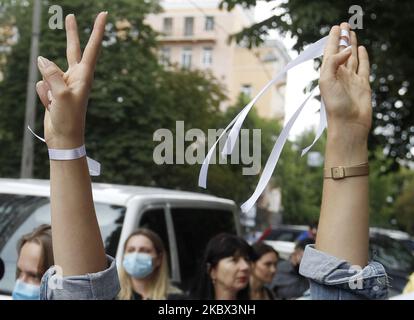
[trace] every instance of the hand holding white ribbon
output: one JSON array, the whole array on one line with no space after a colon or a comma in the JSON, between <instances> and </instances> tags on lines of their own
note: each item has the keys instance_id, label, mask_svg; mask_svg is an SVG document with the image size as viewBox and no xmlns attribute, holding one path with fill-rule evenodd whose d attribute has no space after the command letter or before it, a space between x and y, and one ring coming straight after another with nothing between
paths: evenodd
<instances>
[{"instance_id":1,"label":"hand holding white ribbon","mask_svg":"<svg viewBox=\"0 0 414 320\"><path fill-rule=\"evenodd\" d=\"M289 63L239 112L239 113L224 130L216 142L209 151L202 165L199 176L199 186L205 188L207 184L207 176L209 163L219 140L223 137L230 127L232 127L221 154L224 156L232 153L243 123L248 113L260 97L274 84L281 80L286 73L294 67L302 63L316 58L322 56L328 37L327 36L312 44L295 59ZM283 129L279 136L267 161L255 190L251 197L241 206L242 211L246 212L251 209L267 185L274 171L285 143L286 143L290 130L308 101L313 96L315 88L308 96L302 104L296 111ZM319 124L314 142L302 151L302 156L306 154L318 140L327 126L327 119L325 106L322 99L321 104ZM341 38L340 45L345 45L347 50L350 48L348 42ZM347 32L340 35L344 37L349 37L349 33L345 30Z\"/></svg>"}]
</instances>

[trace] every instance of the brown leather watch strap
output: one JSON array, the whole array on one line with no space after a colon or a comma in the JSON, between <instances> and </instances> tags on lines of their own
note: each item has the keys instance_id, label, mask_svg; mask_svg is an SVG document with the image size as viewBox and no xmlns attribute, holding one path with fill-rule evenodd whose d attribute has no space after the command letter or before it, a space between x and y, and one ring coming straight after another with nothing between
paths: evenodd
<instances>
[{"instance_id":1,"label":"brown leather watch strap","mask_svg":"<svg viewBox=\"0 0 414 320\"><path fill-rule=\"evenodd\" d=\"M348 167L340 166L329 168L325 168L324 171L324 178L327 179L329 178L334 180L338 180L343 179L349 177L360 176L364 176L369 175L369 167L368 163L364 163L362 164Z\"/></svg>"}]
</instances>

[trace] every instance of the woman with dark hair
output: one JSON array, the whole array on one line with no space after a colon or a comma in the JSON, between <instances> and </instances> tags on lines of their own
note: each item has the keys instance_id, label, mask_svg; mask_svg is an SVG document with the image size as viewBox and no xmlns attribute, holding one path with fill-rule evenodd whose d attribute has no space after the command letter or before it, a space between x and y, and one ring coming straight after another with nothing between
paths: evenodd
<instances>
[{"instance_id":1,"label":"woman with dark hair","mask_svg":"<svg viewBox=\"0 0 414 320\"><path fill-rule=\"evenodd\" d=\"M252 246L255 256L252 266L252 270L250 278L250 298L253 300L274 300L275 298L272 292L265 285L271 283L276 272L277 268L277 264L279 257L278 253L271 246L267 245L262 242L258 242Z\"/></svg>"},{"instance_id":2,"label":"woman with dark hair","mask_svg":"<svg viewBox=\"0 0 414 320\"><path fill-rule=\"evenodd\" d=\"M252 249L246 241L239 237L231 234L221 233L212 238L208 243L200 266L199 275L193 288L190 295L193 299L206 300L249 300L249 279L251 268L251 262L254 258L254 254Z\"/></svg>"}]
</instances>

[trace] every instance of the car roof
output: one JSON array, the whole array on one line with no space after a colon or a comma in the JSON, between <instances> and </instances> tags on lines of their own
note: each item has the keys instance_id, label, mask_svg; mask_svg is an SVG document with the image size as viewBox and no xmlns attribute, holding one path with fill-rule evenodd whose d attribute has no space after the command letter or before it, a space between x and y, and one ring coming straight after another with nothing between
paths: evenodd
<instances>
[{"instance_id":1,"label":"car roof","mask_svg":"<svg viewBox=\"0 0 414 320\"><path fill-rule=\"evenodd\" d=\"M282 225L272 228L272 232L275 231L283 230L284 231L304 231L308 230L309 227L305 225Z\"/></svg>"},{"instance_id":2,"label":"car roof","mask_svg":"<svg viewBox=\"0 0 414 320\"><path fill-rule=\"evenodd\" d=\"M373 227L370 228L370 233L377 234L385 235L392 238L396 240L408 240L412 239L411 235L409 233L398 230L381 228Z\"/></svg>"},{"instance_id":3,"label":"car roof","mask_svg":"<svg viewBox=\"0 0 414 320\"><path fill-rule=\"evenodd\" d=\"M231 200L225 199L210 195L200 193L149 187L123 185L103 183L92 183L93 195L95 201L126 206L128 201L133 197L139 197L146 198L150 197L187 200L206 201L220 203L234 206L234 202ZM32 179L8 179L0 178L0 193L50 197L50 180Z\"/></svg>"}]
</instances>

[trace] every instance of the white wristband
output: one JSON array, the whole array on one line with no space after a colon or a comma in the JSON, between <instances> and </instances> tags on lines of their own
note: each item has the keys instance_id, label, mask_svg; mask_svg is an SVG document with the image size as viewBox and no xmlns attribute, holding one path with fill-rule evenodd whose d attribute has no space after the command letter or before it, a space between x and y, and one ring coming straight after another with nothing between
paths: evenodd
<instances>
[{"instance_id":1,"label":"white wristband","mask_svg":"<svg viewBox=\"0 0 414 320\"><path fill-rule=\"evenodd\" d=\"M72 160L81 158L85 156L86 156L86 149L84 144L83 146L73 149L48 149L49 155L49 159L52 160Z\"/></svg>"},{"instance_id":2,"label":"white wristband","mask_svg":"<svg viewBox=\"0 0 414 320\"><path fill-rule=\"evenodd\" d=\"M81 146L81 147L73 149L48 149L49 153L49 159L54 160L73 160L81 158L86 155L86 150L85 145ZM87 157L87 161L89 172L91 176L100 176L101 167L100 163L93 159ZM42 138L34 133L28 125L28 130L36 137L45 143L45 139Z\"/></svg>"},{"instance_id":3,"label":"white wristband","mask_svg":"<svg viewBox=\"0 0 414 320\"><path fill-rule=\"evenodd\" d=\"M86 150L85 145L81 146L81 147L73 149L48 149L49 155L49 160L75 160L86 156ZM89 172L91 176L99 176L101 167L99 162L87 157L87 161Z\"/></svg>"}]
</instances>

